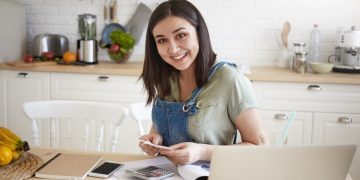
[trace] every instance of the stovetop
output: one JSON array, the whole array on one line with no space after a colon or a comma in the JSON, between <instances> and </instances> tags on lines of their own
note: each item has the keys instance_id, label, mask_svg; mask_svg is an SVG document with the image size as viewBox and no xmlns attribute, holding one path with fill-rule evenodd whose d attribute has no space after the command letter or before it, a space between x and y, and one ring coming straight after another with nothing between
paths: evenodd
<instances>
[{"instance_id":1,"label":"stovetop","mask_svg":"<svg viewBox=\"0 0 360 180\"><path fill-rule=\"evenodd\" d=\"M360 66L348 66L336 65L335 67L334 65L333 72L346 73L360 73Z\"/></svg>"}]
</instances>

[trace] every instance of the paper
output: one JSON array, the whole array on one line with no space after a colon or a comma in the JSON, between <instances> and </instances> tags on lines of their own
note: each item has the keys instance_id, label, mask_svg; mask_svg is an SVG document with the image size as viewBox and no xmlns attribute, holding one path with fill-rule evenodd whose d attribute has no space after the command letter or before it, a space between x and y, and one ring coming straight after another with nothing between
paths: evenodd
<instances>
[{"instance_id":1,"label":"paper","mask_svg":"<svg viewBox=\"0 0 360 180\"><path fill-rule=\"evenodd\" d=\"M171 148L165 146L159 145L154 144L149 141L139 140L139 141L144 143L145 144L155 147L160 149L171 150Z\"/></svg>"},{"instance_id":2,"label":"paper","mask_svg":"<svg viewBox=\"0 0 360 180\"><path fill-rule=\"evenodd\" d=\"M174 164L165 157L164 156L160 156L160 157L142 160L137 161L121 162L125 165L124 166L114 173L108 180L127 179L136 179L131 175L126 173L126 170L131 169L138 168L142 168L150 165L159 167L171 170L175 173L175 175L165 179L168 180L182 180L184 179L180 177L178 173L177 168Z\"/></svg>"},{"instance_id":3,"label":"paper","mask_svg":"<svg viewBox=\"0 0 360 180\"><path fill-rule=\"evenodd\" d=\"M200 177L206 176L207 178L209 175L209 170L210 166L209 162L205 161L198 161L194 163L186 165L178 165L178 172L180 176L186 180L194 180Z\"/></svg>"}]
</instances>

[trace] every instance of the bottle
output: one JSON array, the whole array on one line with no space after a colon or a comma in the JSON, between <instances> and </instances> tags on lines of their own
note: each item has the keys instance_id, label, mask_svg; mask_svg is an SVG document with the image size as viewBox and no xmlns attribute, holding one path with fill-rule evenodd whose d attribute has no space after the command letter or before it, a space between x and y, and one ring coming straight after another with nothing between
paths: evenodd
<instances>
[{"instance_id":1,"label":"bottle","mask_svg":"<svg viewBox=\"0 0 360 180\"><path fill-rule=\"evenodd\" d=\"M310 34L309 46L309 50L308 61L311 62L319 62L321 60L320 51L321 36L320 31L317 24L314 24L314 28L312 30Z\"/></svg>"}]
</instances>

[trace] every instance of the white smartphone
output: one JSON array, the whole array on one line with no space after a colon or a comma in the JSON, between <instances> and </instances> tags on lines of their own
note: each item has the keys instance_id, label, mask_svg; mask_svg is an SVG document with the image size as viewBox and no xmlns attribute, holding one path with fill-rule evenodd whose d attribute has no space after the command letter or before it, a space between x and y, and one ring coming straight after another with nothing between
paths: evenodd
<instances>
[{"instance_id":1,"label":"white smartphone","mask_svg":"<svg viewBox=\"0 0 360 180\"><path fill-rule=\"evenodd\" d=\"M124 165L116 162L106 161L105 161L91 171L90 172L88 175L89 176L95 177L106 178L110 177L113 173L123 166Z\"/></svg>"},{"instance_id":2,"label":"white smartphone","mask_svg":"<svg viewBox=\"0 0 360 180\"><path fill-rule=\"evenodd\" d=\"M144 143L144 144L152 146L160 149L171 150L171 148L166 146L158 145L154 144L149 141L139 140L139 141Z\"/></svg>"}]
</instances>

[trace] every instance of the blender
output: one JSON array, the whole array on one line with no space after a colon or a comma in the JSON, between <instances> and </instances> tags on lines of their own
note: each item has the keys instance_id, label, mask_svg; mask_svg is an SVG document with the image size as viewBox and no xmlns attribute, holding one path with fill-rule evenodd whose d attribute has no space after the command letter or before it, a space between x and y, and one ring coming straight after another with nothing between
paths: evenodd
<instances>
[{"instance_id":1,"label":"blender","mask_svg":"<svg viewBox=\"0 0 360 180\"><path fill-rule=\"evenodd\" d=\"M98 62L98 47L97 45L98 43L96 39L96 15L88 14L82 14L78 15L78 30L79 38L77 41L77 60L82 63L89 64L97 64Z\"/></svg>"}]
</instances>

